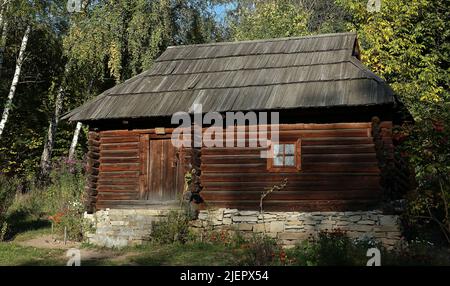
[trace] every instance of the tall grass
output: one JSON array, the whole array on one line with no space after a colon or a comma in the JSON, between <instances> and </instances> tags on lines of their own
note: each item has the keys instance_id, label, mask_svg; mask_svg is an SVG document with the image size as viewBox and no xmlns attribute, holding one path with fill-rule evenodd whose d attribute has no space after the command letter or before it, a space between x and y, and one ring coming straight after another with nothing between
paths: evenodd
<instances>
[{"instance_id":1,"label":"tall grass","mask_svg":"<svg viewBox=\"0 0 450 286\"><path fill-rule=\"evenodd\" d=\"M82 162L70 162L66 160L62 160L54 165L50 176L50 180L44 184L33 179L29 180L23 180L22 184L27 186L23 192L17 192L12 202L8 207L5 216L10 228L8 232L10 236L14 236L14 234L23 230L32 229L45 225L53 224L55 233L61 235L66 231L68 239L80 240L82 237L82 216L84 209L84 188L85 178L83 166ZM10 179L2 178L6 184L12 180Z\"/></svg>"}]
</instances>

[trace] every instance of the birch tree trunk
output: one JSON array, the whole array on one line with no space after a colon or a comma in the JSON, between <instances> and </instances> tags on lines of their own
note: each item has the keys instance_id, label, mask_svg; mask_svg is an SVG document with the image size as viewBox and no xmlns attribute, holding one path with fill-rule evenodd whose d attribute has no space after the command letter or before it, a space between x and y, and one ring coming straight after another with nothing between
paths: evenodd
<instances>
[{"instance_id":1,"label":"birch tree trunk","mask_svg":"<svg viewBox=\"0 0 450 286\"><path fill-rule=\"evenodd\" d=\"M47 135L47 139L45 143L42 155L40 164L41 176L42 178L46 178L51 168L51 158L53 149L56 136L57 127L58 125L63 103L63 97L64 87L63 89L64 79L59 88L56 96L55 109L53 117L50 122Z\"/></svg>"},{"instance_id":2,"label":"birch tree trunk","mask_svg":"<svg viewBox=\"0 0 450 286\"><path fill-rule=\"evenodd\" d=\"M68 158L70 162L71 161L74 159L75 155L76 148L79 136L80 131L82 126L82 122L78 122L75 129L72 141L70 146Z\"/></svg>"},{"instance_id":3,"label":"birch tree trunk","mask_svg":"<svg viewBox=\"0 0 450 286\"><path fill-rule=\"evenodd\" d=\"M0 28L4 27L3 26L3 22L5 18L5 14L9 0L4 0L1 5L0 12Z\"/></svg>"},{"instance_id":4,"label":"birch tree trunk","mask_svg":"<svg viewBox=\"0 0 450 286\"><path fill-rule=\"evenodd\" d=\"M8 117L12 104L16 89L19 79L24 56L29 36L31 29L31 25L28 25L24 34L16 63L15 71L14 75L8 96L0 122L0 139L4 130Z\"/></svg>"},{"instance_id":5,"label":"birch tree trunk","mask_svg":"<svg viewBox=\"0 0 450 286\"><path fill-rule=\"evenodd\" d=\"M5 53L6 43L7 33L8 23L7 19L2 16L4 19L2 20L2 24L0 24L1 29L2 29L1 33L0 44L0 77L2 71L3 65L4 51Z\"/></svg>"}]
</instances>

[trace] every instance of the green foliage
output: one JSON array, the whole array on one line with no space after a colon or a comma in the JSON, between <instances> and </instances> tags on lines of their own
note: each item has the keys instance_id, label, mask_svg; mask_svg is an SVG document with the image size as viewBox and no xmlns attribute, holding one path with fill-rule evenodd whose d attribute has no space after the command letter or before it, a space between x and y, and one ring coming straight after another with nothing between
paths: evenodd
<instances>
[{"instance_id":1,"label":"green foliage","mask_svg":"<svg viewBox=\"0 0 450 286\"><path fill-rule=\"evenodd\" d=\"M235 40L246 40L272 38L299 36L308 34L307 26L309 15L302 9L292 4L288 1L272 1L268 2L257 2L254 7L243 9L240 13L239 18L236 22L232 23L232 33Z\"/></svg>"},{"instance_id":2,"label":"green foliage","mask_svg":"<svg viewBox=\"0 0 450 286\"><path fill-rule=\"evenodd\" d=\"M400 147L400 151L410 162L414 169L416 176L417 186L412 192L408 194L408 201L407 210L403 216L406 228L406 233L410 239L420 237L436 241L440 236L450 243L450 148L449 140L450 136L450 105L435 105L435 109L430 109L423 113L422 118L413 125L405 125L395 133L395 138L401 142ZM440 235L435 234L437 229Z\"/></svg>"},{"instance_id":3,"label":"green foliage","mask_svg":"<svg viewBox=\"0 0 450 286\"><path fill-rule=\"evenodd\" d=\"M381 265L388 266L424 265L428 266L435 265L450 265L448 249L444 249L437 247L431 243L426 241L413 241L399 245L393 249L387 249L378 242L369 238L355 239L350 239L342 231L334 231L332 232L321 232L317 239L301 242L291 249L287 250L287 260L290 264L288 265L305 266L365 266L370 257L366 257L368 249L372 248L376 248L380 250L381 257Z\"/></svg>"},{"instance_id":4,"label":"green foliage","mask_svg":"<svg viewBox=\"0 0 450 286\"><path fill-rule=\"evenodd\" d=\"M4 175L0 175L0 241L4 240L8 226L6 219L6 215L7 211L12 203L15 195L17 191L19 184L18 180L14 178L8 178Z\"/></svg>"},{"instance_id":5,"label":"green foliage","mask_svg":"<svg viewBox=\"0 0 450 286\"><path fill-rule=\"evenodd\" d=\"M247 239L241 244L241 249L243 249L243 252L241 256L241 260L237 263L240 265L247 266L266 266L278 264L279 262L283 263L285 257L284 252L277 243L278 242L274 239L264 235L254 235Z\"/></svg>"},{"instance_id":6,"label":"green foliage","mask_svg":"<svg viewBox=\"0 0 450 286\"><path fill-rule=\"evenodd\" d=\"M63 161L59 166L55 165L51 174L51 182L45 186L39 186L32 183L22 183L28 185L25 193L17 195L13 203L8 209L7 220L11 228L11 232L10 236L17 232L22 228L21 223L27 225L29 220L31 224L41 221L49 221L53 224L55 233L62 237L66 228L67 232L67 238L73 240L81 240L84 226L83 218L84 206L84 185L85 179L83 173L83 166L81 162L71 162Z\"/></svg>"},{"instance_id":7,"label":"green foliage","mask_svg":"<svg viewBox=\"0 0 450 286\"><path fill-rule=\"evenodd\" d=\"M315 266L352 265L358 265L356 257L361 257L365 259L365 252L369 249L356 241L352 241L345 233L339 230L335 230L330 232L319 232L317 239L308 241L306 240L300 243L294 248L287 253L294 265L309 266ZM361 248L364 252L364 253L361 253Z\"/></svg>"},{"instance_id":8,"label":"green foliage","mask_svg":"<svg viewBox=\"0 0 450 286\"><path fill-rule=\"evenodd\" d=\"M381 11L377 13L369 13L366 8L367 0L340 0L339 2L351 12L352 18L348 25L349 29L357 31L363 48L362 58L364 63L369 66L371 70L387 80L400 98L404 102L415 119L422 118L424 111L430 106L426 103L449 102L449 56L450 50L449 39L450 31L448 21L444 20L449 18L449 11L445 1L417 0L402 0L382 1Z\"/></svg>"},{"instance_id":9,"label":"green foliage","mask_svg":"<svg viewBox=\"0 0 450 286\"><path fill-rule=\"evenodd\" d=\"M167 215L167 216L158 221L152 222L151 239L156 242L162 244L180 243L184 244L190 239L191 235L189 229L189 223L190 217L186 212L179 210L171 210Z\"/></svg>"}]
</instances>

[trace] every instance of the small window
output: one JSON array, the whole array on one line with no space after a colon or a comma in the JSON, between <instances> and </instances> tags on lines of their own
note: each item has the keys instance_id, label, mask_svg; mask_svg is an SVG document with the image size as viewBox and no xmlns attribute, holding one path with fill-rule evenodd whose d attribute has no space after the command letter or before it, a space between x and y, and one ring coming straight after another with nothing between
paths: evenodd
<instances>
[{"instance_id":1,"label":"small window","mask_svg":"<svg viewBox=\"0 0 450 286\"><path fill-rule=\"evenodd\" d=\"M300 163L301 158L300 153L301 153L300 146L300 140L294 142L283 142L277 143L272 145L272 156L268 160L268 169L272 171L279 171L294 172L300 170L301 162Z\"/></svg>"}]
</instances>

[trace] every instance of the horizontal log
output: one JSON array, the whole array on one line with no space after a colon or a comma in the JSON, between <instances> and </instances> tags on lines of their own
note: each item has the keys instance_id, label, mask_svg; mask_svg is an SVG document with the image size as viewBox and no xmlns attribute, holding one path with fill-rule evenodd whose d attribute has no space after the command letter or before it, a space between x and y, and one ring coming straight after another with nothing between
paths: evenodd
<instances>
[{"instance_id":1,"label":"horizontal log","mask_svg":"<svg viewBox=\"0 0 450 286\"><path fill-rule=\"evenodd\" d=\"M139 142L139 137L137 136L125 136L123 137L101 137L100 141L102 143L100 144L109 143L122 143L135 142Z\"/></svg>"},{"instance_id":2,"label":"horizontal log","mask_svg":"<svg viewBox=\"0 0 450 286\"><path fill-rule=\"evenodd\" d=\"M99 195L98 193L97 201L108 200L133 200L138 199L139 195L140 194L115 194L117 193L112 194L108 194L100 193Z\"/></svg>"},{"instance_id":3,"label":"horizontal log","mask_svg":"<svg viewBox=\"0 0 450 286\"><path fill-rule=\"evenodd\" d=\"M97 132L95 132L89 131L88 135L88 139L97 140L97 142L100 138L100 134Z\"/></svg>"},{"instance_id":4,"label":"horizontal log","mask_svg":"<svg viewBox=\"0 0 450 286\"><path fill-rule=\"evenodd\" d=\"M138 179L134 177L128 178L129 177L123 178L112 178L106 179L102 177L98 180L98 184L107 185L134 185L138 184Z\"/></svg>"},{"instance_id":5,"label":"horizontal log","mask_svg":"<svg viewBox=\"0 0 450 286\"><path fill-rule=\"evenodd\" d=\"M302 166L302 171L307 172L352 172L375 173L380 173L380 170L376 164L364 163L307 163L309 164L304 163Z\"/></svg>"},{"instance_id":6,"label":"horizontal log","mask_svg":"<svg viewBox=\"0 0 450 286\"><path fill-rule=\"evenodd\" d=\"M100 154L101 158L112 157L132 157L139 158L139 151L137 150L107 150L109 151L104 150L104 151L102 150Z\"/></svg>"},{"instance_id":7,"label":"horizontal log","mask_svg":"<svg viewBox=\"0 0 450 286\"><path fill-rule=\"evenodd\" d=\"M241 148L237 147L231 148L206 147L202 150L202 154L201 157L207 156L222 155L250 155L259 156L262 150L263 151L268 149L266 148Z\"/></svg>"},{"instance_id":8,"label":"horizontal log","mask_svg":"<svg viewBox=\"0 0 450 286\"><path fill-rule=\"evenodd\" d=\"M99 147L101 143L100 142L100 141L89 139L88 141L88 145L90 146Z\"/></svg>"},{"instance_id":9,"label":"horizontal log","mask_svg":"<svg viewBox=\"0 0 450 286\"><path fill-rule=\"evenodd\" d=\"M241 156L234 157L230 156L217 156L213 157L202 157L201 162L198 162L204 165L208 165L212 164L216 165L221 164L240 164L238 163L247 164L267 164L267 159L263 158L261 158L258 156L249 157Z\"/></svg>"},{"instance_id":10,"label":"horizontal log","mask_svg":"<svg viewBox=\"0 0 450 286\"><path fill-rule=\"evenodd\" d=\"M378 188L380 182L379 177L375 177L371 178L359 179L351 180L352 179L346 181L342 180L330 179L324 178L320 181L291 180L287 179L287 187L295 189L311 189L336 190L342 190L360 188L358 189L373 188ZM261 191L274 185L279 184L283 180L263 181L231 181L215 182L206 180L202 180L202 184L205 188L212 189L221 189L225 188L236 189L248 189L252 188L261 190Z\"/></svg>"},{"instance_id":11,"label":"horizontal log","mask_svg":"<svg viewBox=\"0 0 450 286\"><path fill-rule=\"evenodd\" d=\"M139 158L137 157L104 157L100 159L101 164L106 163L110 163L114 164L118 163L139 163Z\"/></svg>"},{"instance_id":12,"label":"horizontal log","mask_svg":"<svg viewBox=\"0 0 450 286\"><path fill-rule=\"evenodd\" d=\"M100 152L100 148L95 146L89 145L88 146L88 151L93 153L97 153L99 154Z\"/></svg>"},{"instance_id":13,"label":"horizontal log","mask_svg":"<svg viewBox=\"0 0 450 286\"><path fill-rule=\"evenodd\" d=\"M115 163L117 164L102 163L100 167L100 171L102 172L121 171L139 171L140 169L139 164L137 163Z\"/></svg>"},{"instance_id":14,"label":"horizontal log","mask_svg":"<svg viewBox=\"0 0 450 286\"><path fill-rule=\"evenodd\" d=\"M129 191L133 192L138 190L139 186L138 184L132 185L107 185L99 184L97 188L98 191L103 192L112 192L125 191Z\"/></svg>"},{"instance_id":15,"label":"horizontal log","mask_svg":"<svg viewBox=\"0 0 450 286\"><path fill-rule=\"evenodd\" d=\"M202 172L206 173L215 172L223 172L239 174L240 173L266 172L267 170L267 164L263 163L262 164L258 163L260 164L210 164L208 165L202 164L201 168Z\"/></svg>"},{"instance_id":16,"label":"horizontal log","mask_svg":"<svg viewBox=\"0 0 450 286\"><path fill-rule=\"evenodd\" d=\"M333 137L327 137L325 138L306 138L301 141L302 146L314 146L318 145L322 146L331 145L353 145L368 144L372 144L374 143L372 138L368 137L369 138L357 137L347 137L343 138Z\"/></svg>"},{"instance_id":17,"label":"horizontal log","mask_svg":"<svg viewBox=\"0 0 450 286\"><path fill-rule=\"evenodd\" d=\"M341 211L364 210L371 210L379 204L379 200L369 200L317 200L283 201L277 201L273 200L264 202L263 207L264 211L300 211L304 212L313 211ZM260 210L259 200L255 200L251 201L215 201L207 202L208 208L235 208L243 210Z\"/></svg>"},{"instance_id":18,"label":"horizontal log","mask_svg":"<svg viewBox=\"0 0 450 286\"><path fill-rule=\"evenodd\" d=\"M363 144L359 145L355 144L353 145L328 145L324 146L318 145L302 146L302 154L350 154L371 153L375 153L375 149L374 144Z\"/></svg>"},{"instance_id":19,"label":"horizontal log","mask_svg":"<svg viewBox=\"0 0 450 286\"><path fill-rule=\"evenodd\" d=\"M302 169L296 173L305 172L351 172L374 173L379 173L380 171L377 165L373 163L327 163L302 163ZM253 173L262 172L266 173L269 172L266 164L211 164L207 165L203 163L201 168L203 173L235 173L237 176L241 173Z\"/></svg>"},{"instance_id":20,"label":"horizontal log","mask_svg":"<svg viewBox=\"0 0 450 286\"><path fill-rule=\"evenodd\" d=\"M133 142L131 143L114 143L102 144L101 146L101 150L137 150L139 149L139 145L137 142Z\"/></svg>"},{"instance_id":21,"label":"horizontal log","mask_svg":"<svg viewBox=\"0 0 450 286\"><path fill-rule=\"evenodd\" d=\"M124 178L138 178L139 176L139 172L137 171L120 171L108 172L104 171L100 173L98 179L101 180L107 179Z\"/></svg>"},{"instance_id":22,"label":"horizontal log","mask_svg":"<svg viewBox=\"0 0 450 286\"><path fill-rule=\"evenodd\" d=\"M91 159L95 159L96 160L100 158L100 153L98 152L90 151L87 153L87 157Z\"/></svg>"},{"instance_id":23,"label":"horizontal log","mask_svg":"<svg viewBox=\"0 0 450 286\"><path fill-rule=\"evenodd\" d=\"M87 160L88 166L96 168L98 168L100 164L100 161L96 159L89 159Z\"/></svg>"},{"instance_id":24,"label":"horizontal log","mask_svg":"<svg viewBox=\"0 0 450 286\"><path fill-rule=\"evenodd\" d=\"M311 191L278 191L270 194L263 200L266 202L273 200L280 200L284 201L295 200L341 200L364 199L379 199L382 192L372 191L354 190L356 191L337 192ZM207 202L218 201L230 201L253 200L260 200L261 196L261 192L253 191L243 191L239 192L227 191L220 191L210 192L204 189L201 193L202 198Z\"/></svg>"},{"instance_id":25,"label":"horizontal log","mask_svg":"<svg viewBox=\"0 0 450 286\"><path fill-rule=\"evenodd\" d=\"M92 166L88 166L86 170L89 175L96 176L99 174L99 168L94 167Z\"/></svg>"},{"instance_id":26,"label":"horizontal log","mask_svg":"<svg viewBox=\"0 0 450 286\"><path fill-rule=\"evenodd\" d=\"M270 181L274 180L280 182L286 178L290 181L291 180L320 181L318 182L327 181L335 181L338 183L345 181L367 180L371 181L379 179L379 175L371 173L337 173L339 172L331 173L316 173L312 174L303 172L292 174L294 173L269 173L266 172L262 173L254 173L240 174L237 177L236 174L230 173L209 173L201 175L201 179L207 181L219 181L217 182L226 181Z\"/></svg>"},{"instance_id":27,"label":"horizontal log","mask_svg":"<svg viewBox=\"0 0 450 286\"><path fill-rule=\"evenodd\" d=\"M375 153L371 153L367 154L302 154L302 164L313 163L325 162L332 163L348 163L359 162L374 163L374 165L377 165L378 161Z\"/></svg>"}]
</instances>

